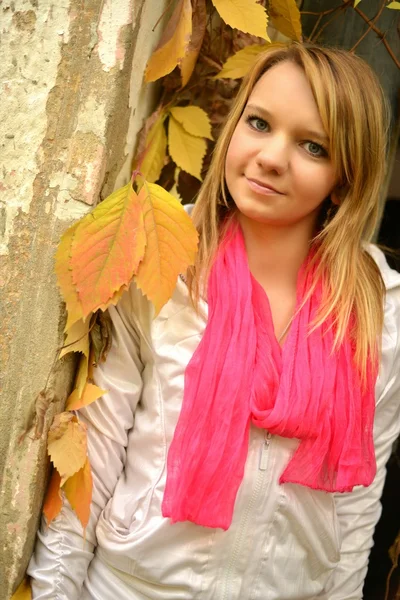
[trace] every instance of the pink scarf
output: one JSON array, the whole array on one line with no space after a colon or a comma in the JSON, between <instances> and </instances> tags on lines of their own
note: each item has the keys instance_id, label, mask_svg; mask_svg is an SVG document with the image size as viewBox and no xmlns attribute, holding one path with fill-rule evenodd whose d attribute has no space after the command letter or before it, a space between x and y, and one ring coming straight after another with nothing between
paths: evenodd
<instances>
[{"instance_id":1,"label":"pink scarf","mask_svg":"<svg viewBox=\"0 0 400 600\"><path fill-rule=\"evenodd\" d=\"M309 325L315 318L322 296L322 284L318 284L314 292L294 318L287 340L282 349L275 337L269 301L264 291L249 271L243 236L240 228L232 228L221 245L208 280L209 318L203 337L185 371L184 400L167 461L167 480L162 507L163 514L174 522L187 520L208 527L227 529L231 523L236 495L242 480L247 454L250 422L276 435L299 439L300 444L280 477L280 483L290 482L329 492L350 492L355 485L369 485L373 481L376 470L373 440L374 388L377 375L377 365L369 364L366 389L361 389L358 372L353 363L353 347L348 338L332 353L334 334L331 319L309 335ZM298 308L313 280L315 268L306 270L303 265L298 276L297 303Z\"/></svg>"}]
</instances>

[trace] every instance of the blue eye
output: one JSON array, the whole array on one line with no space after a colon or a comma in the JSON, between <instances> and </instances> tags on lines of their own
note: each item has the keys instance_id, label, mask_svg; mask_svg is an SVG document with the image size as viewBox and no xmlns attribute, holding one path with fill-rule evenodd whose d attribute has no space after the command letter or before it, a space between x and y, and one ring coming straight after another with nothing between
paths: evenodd
<instances>
[{"instance_id":1,"label":"blue eye","mask_svg":"<svg viewBox=\"0 0 400 600\"><path fill-rule=\"evenodd\" d=\"M250 126L252 128L260 132L264 132L268 130L269 126L268 122L261 118L257 116L253 115L249 115L246 119L246 121Z\"/></svg>"},{"instance_id":2,"label":"blue eye","mask_svg":"<svg viewBox=\"0 0 400 600\"><path fill-rule=\"evenodd\" d=\"M308 148L307 151L313 156L318 157L327 156L327 151L320 144L310 141L308 141L304 143L306 147L308 144Z\"/></svg>"}]
</instances>

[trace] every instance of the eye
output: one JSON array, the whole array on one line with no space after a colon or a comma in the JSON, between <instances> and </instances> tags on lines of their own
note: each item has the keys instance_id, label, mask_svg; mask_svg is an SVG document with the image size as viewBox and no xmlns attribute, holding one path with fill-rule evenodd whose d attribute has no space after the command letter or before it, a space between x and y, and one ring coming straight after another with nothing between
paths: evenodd
<instances>
[{"instance_id":1,"label":"eye","mask_svg":"<svg viewBox=\"0 0 400 600\"><path fill-rule=\"evenodd\" d=\"M303 143L308 153L313 156L318 157L327 157L328 153L326 149L318 143L310 141L308 141Z\"/></svg>"},{"instance_id":2,"label":"eye","mask_svg":"<svg viewBox=\"0 0 400 600\"><path fill-rule=\"evenodd\" d=\"M260 132L264 132L268 130L269 129L269 125L267 121L255 115L249 115L246 119L246 123L253 129Z\"/></svg>"}]
</instances>

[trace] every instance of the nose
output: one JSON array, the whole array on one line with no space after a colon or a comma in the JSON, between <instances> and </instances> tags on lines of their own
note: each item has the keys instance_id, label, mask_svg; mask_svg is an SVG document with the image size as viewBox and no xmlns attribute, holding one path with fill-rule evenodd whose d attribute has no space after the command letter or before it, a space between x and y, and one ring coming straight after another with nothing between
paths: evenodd
<instances>
[{"instance_id":1,"label":"nose","mask_svg":"<svg viewBox=\"0 0 400 600\"><path fill-rule=\"evenodd\" d=\"M268 136L269 137L263 139L257 154L256 159L257 164L264 170L268 172L273 171L279 174L283 173L288 169L290 157L289 156L290 151L288 143L284 135L276 133Z\"/></svg>"}]
</instances>

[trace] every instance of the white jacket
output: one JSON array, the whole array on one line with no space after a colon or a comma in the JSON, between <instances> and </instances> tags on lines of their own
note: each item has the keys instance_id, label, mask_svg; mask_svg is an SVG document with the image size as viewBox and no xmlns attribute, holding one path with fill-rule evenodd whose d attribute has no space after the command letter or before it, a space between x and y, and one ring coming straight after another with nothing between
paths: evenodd
<instances>
[{"instance_id":1,"label":"white jacket","mask_svg":"<svg viewBox=\"0 0 400 600\"><path fill-rule=\"evenodd\" d=\"M114 328L112 349L105 363L96 369L96 383L110 392L78 414L88 426L89 453L94 479L92 513L84 543L81 526L65 500L61 513L47 530L43 522L29 568L34 600L144 600L306 600L315 598L329 600L360 600L375 525L380 515L380 498L385 476L385 465L400 429L400 275L389 269L381 252L373 247L372 252L381 267L387 288L380 374L376 389L375 443L378 471L375 481L369 488L359 488L351 493L334 495L293 484L279 485L278 479L297 444L297 440L265 435L261 429L252 428L244 478L237 497L232 524L228 531L202 527L188 522L173 524L160 513L166 477L166 459L182 403L185 368L200 340L206 324L207 305L202 301L199 316L190 306L186 285L179 279L172 298L154 320L151 306L134 285L110 311Z\"/></svg>"}]
</instances>

